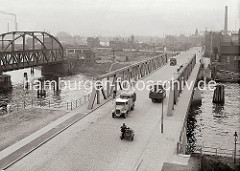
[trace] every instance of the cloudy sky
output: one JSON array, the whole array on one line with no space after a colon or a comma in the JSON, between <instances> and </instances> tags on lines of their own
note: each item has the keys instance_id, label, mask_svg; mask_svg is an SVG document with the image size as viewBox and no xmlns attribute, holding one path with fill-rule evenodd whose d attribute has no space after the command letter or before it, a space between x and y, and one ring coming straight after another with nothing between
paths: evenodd
<instances>
[{"instance_id":1,"label":"cloudy sky","mask_svg":"<svg viewBox=\"0 0 240 171\"><path fill-rule=\"evenodd\" d=\"M14 17L3 13L4 12L17 14L18 30L46 30L53 34L63 31L67 32L73 35L92 36L128 36L132 34L136 35L157 36L161 36L164 34L189 34L194 33L195 29L204 30L207 28L209 30L222 30L224 26L224 15L225 5L228 5L229 30L233 30L240 27L240 0L0 0L0 33L7 32L7 22L10 26L10 31L14 29Z\"/></svg>"}]
</instances>

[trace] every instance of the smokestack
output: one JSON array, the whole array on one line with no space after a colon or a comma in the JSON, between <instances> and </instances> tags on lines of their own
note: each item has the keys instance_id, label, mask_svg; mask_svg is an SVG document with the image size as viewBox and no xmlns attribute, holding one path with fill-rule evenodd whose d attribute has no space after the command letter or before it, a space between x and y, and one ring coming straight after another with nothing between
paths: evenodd
<instances>
[{"instance_id":1,"label":"smokestack","mask_svg":"<svg viewBox=\"0 0 240 171\"><path fill-rule=\"evenodd\" d=\"M14 16L15 24L15 30L16 32L18 30L17 26L18 28L17 22L17 18L16 14L6 12L2 11L0 11L0 13L8 15L10 15ZM9 31L9 30L8 29L8 31Z\"/></svg>"},{"instance_id":2,"label":"smokestack","mask_svg":"<svg viewBox=\"0 0 240 171\"><path fill-rule=\"evenodd\" d=\"M18 31L18 26L16 21L15 24L15 31Z\"/></svg>"},{"instance_id":3,"label":"smokestack","mask_svg":"<svg viewBox=\"0 0 240 171\"><path fill-rule=\"evenodd\" d=\"M9 23L7 23L7 32L9 32Z\"/></svg>"},{"instance_id":4,"label":"smokestack","mask_svg":"<svg viewBox=\"0 0 240 171\"><path fill-rule=\"evenodd\" d=\"M240 30L239 28L238 35L238 43L240 47Z\"/></svg>"},{"instance_id":5,"label":"smokestack","mask_svg":"<svg viewBox=\"0 0 240 171\"><path fill-rule=\"evenodd\" d=\"M16 14L12 14L14 15L15 23L15 31L19 30L18 29L17 21L17 17Z\"/></svg>"},{"instance_id":6,"label":"smokestack","mask_svg":"<svg viewBox=\"0 0 240 171\"><path fill-rule=\"evenodd\" d=\"M227 35L228 33L228 6L225 6L225 16L224 29L224 35Z\"/></svg>"}]
</instances>

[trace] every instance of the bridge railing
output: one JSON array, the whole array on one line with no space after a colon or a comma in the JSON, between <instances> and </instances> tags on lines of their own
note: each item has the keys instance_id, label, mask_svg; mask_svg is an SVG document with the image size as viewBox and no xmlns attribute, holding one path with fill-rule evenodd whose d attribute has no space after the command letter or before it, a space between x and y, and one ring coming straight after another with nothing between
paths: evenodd
<instances>
[{"instance_id":1,"label":"bridge railing","mask_svg":"<svg viewBox=\"0 0 240 171\"><path fill-rule=\"evenodd\" d=\"M176 105L179 97L184 88L189 77L196 63L196 55L193 55L190 59L185 66L180 67L178 70L177 75L176 74L174 80L170 80L174 82L170 84L170 88L169 99L168 105L167 116L172 116L172 110L174 110L174 105ZM181 137L180 138L181 140Z\"/></svg>"},{"instance_id":2,"label":"bridge railing","mask_svg":"<svg viewBox=\"0 0 240 171\"><path fill-rule=\"evenodd\" d=\"M1 115L21 110L26 109L30 107L35 107L57 109L72 110L84 104L89 101L90 95L91 94L87 94L75 100L73 100L69 102L54 102L50 100L42 99L37 99L23 100L14 104L10 105L5 109L0 109L0 115Z\"/></svg>"},{"instance_id":3,"label":"bridge railing","mask_svg":"<svg viewBox=\"0 0 240 171\"><path fill-rule=\"evenodd\" d=\"M67 102L67 110L72 110L80 106L81 105L86 103L86 101L87 103L90 97L90 94L86 94L88 95L85 95L82 97L78 99L74 100L70 102Z\"/></svg>"},{"instance_id":4,"label":"bridge railing","mask_svg":"<svg viewBox=\"0 0 240 171\"><path fill-rule=\"evenodd\" d=\"M35 100L31 99L29 100L25 100L9 105L7 109L7 113L12 113L10 112L18 111L24 109L26 109L30 107L39 107L56 108L66 108L66 102L59 103L50 101L51 100Z\"/></svg>"},{"instance_id":5,"label":"bridge railing","mask_svg":"<svg viewBox=\"0 0 240 171\"><path fill-rule=\"evenodd\" d=\"M178 143L177 146L177 154L204 154L208 155L221 156L230 157L234 158L235 150L231 149L217 148L205 146L195 145L197 146L192 147L189 145L184 145L180 143ZM236 158L240 158L240 150L237 150L236 153Z\"/></svg>"},{"instance_id":6,"label":"bridge railing","mask_svg":"<svg viewBox=\"0 0 240 171\"><path fill-rule=\"evenodd\" d=\"M174 82L173 88L170 88L169 102L168 107L168 111L167 115L170 116L172 116L172 111L174 108L174 106L177 102L180 94L183 90L185 88L181 86L185 86L186 86L186 82L191 74L197 62L197 58L195 54L190 60L187 65L183 66L180 70L179 68L178 74L175 78L176 81L177 79L177 82L184 83L183 85L181 83L179 89L177 87L176 82ZM183 125L180 132L179 139L179 143L183 143L181 142L185 141L183 135L184 134L186 134L186 130L187 114L186 114L183 121ZM193 95L193 91L192 90L190 99L192 99ZM188 109L187 112L189 110L191 102L190 104L190 101L188 105ZM194 84L191 85L194 86ZM192 88L193 90L193 87Z\"/></svg>"}]
</instances>

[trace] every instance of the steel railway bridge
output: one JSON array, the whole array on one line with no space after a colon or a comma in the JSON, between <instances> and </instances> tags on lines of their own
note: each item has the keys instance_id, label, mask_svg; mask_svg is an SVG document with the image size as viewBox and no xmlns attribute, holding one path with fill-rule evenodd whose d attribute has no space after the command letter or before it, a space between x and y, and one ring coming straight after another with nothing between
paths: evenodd
<instances>
[{"instance_id":1,"label":"steel railway bridge","mask_svg":"<svg viewBox=\"0 0 240 171\"><path fill-rule=\"evenodd\" d=\"M64 52L63 48L61 44L55 37L48 33L39 31L16 31L12 32L4 33L0 35L0 74L3 72L20 69L38 66L48 65L60 63L64 62Z\"/></svg>"}]
</instances>

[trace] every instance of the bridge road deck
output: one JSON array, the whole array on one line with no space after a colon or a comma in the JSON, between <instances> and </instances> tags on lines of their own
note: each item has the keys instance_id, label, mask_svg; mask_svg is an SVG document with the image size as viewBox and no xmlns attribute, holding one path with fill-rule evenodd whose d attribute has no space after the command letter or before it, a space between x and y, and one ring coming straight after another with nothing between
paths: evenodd
<instances>
[{"instance_id":1,"label":"bridge road deck","mask_svg":"<svg viewBox=\"0 0 240 171\"><path fill-rule=\"evenodd\" d=\"M176 105L175 106L172 112L173 113L171 117L166 117L165 115L164 122L164 133L160 135L160 124L158 124L156 128L144 153L144 154L139 162L138 171L147 171L145 170L154 171L159 171L163 167L164 163L171 163L183 165L188 165L188 161L191 155L177 155L176 143L179 141L179 137L181 133L180 130L182 129L184 121L187 117L186 113L188 112L188 108L191 103L190 99L191 99L192 94L194 86L189 90L185 89L181 94ZM188 85L196 81L200 66L199 59L200 55L198 55L196 64L192 71L188 80Z\"/></svg>"},{"instance_id":2,"label":"bridge road deck","mask_svg":"<svg viewBox=\"0 0 240 171\"><path fill-rule=\"evenodd\" d=\"M76 123L57 136L52 139L7 169L10 171L40 171L47 170L70 171L75 170L86 171L90 170L107 171L115 171L120 170L131 171L135 169L145 152L145 150L151 142L152 135L160 134L159 125L161 118L161 103L152 103L148 96L148 90L141 91L137 90L137 98L135 110L130 112L128 117L126 119L120 118L111 118L111 111L114 106L111 100L86 117ZM168 64L143 79L144 81L153 80L169 80L173 76L177 69L177 66L170 66ZM120 140L120 127L123 122L135 130L135 138L133 142L130 141ZM200 50L195 48L182 54L177 58L178 65L186 63L189 59L186 57L196 53ZM167 147L162 149L164 150L164 154L171 154L175 150ZM161 157L162 162L167 161L168 155ZM163 129L168 130L168 126L174 126L165 124ZM176 127L173 132L180 132L180 128ZM166 143L162 144L158 145L164 147ZM164 134L159 136L162 137L167 136ZM164 107L166 110L166 103L164 103ZM165 119L167 117L165 112L164 117Z\"/></svg>"}]
</instances>

